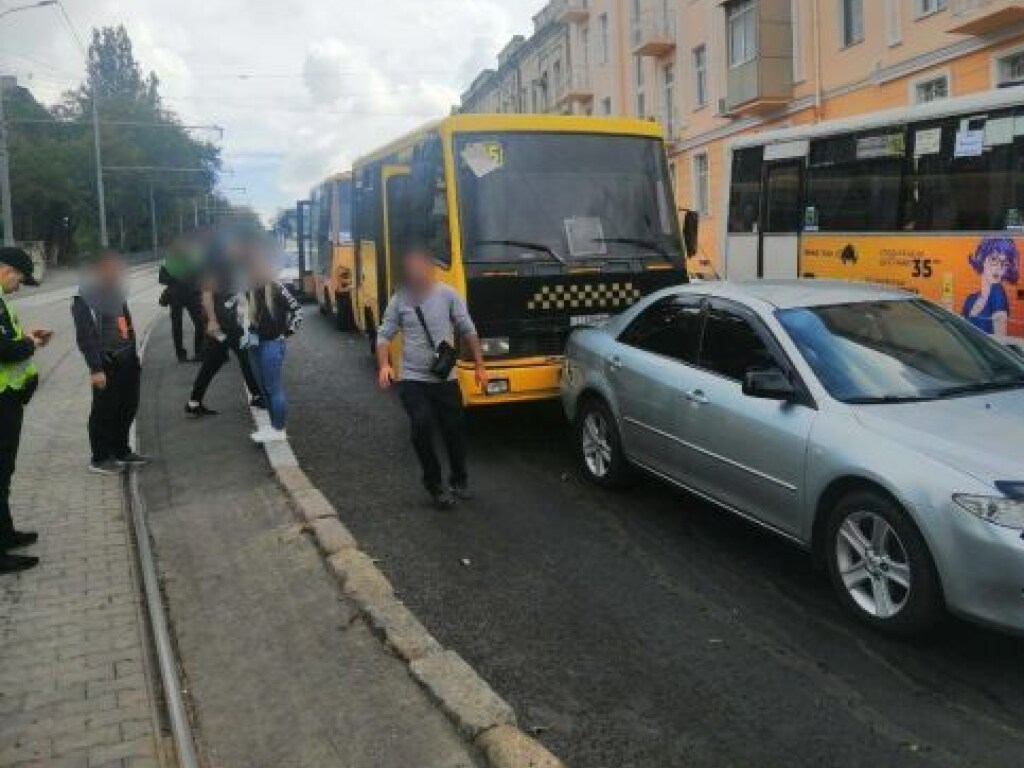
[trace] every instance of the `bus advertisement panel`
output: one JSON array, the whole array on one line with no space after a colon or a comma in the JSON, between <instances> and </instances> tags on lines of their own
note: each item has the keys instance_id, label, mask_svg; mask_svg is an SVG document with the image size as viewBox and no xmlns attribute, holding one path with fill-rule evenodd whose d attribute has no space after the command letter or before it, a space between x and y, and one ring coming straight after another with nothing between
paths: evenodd
<instances>
[{"instance_id":1,"label":"bus advertisement panel","mask_svg":"<svg viewBox=\"0 0 1024 768\"><path fill-rule=\"evenodd\" d=\"M850 280L881 283L919 294L959 314L984 331L1001 336L1024 337L1024 285L1021 281L1021 255L1024 251L1024 234L961 234L938 237L857 234L833 235L806 233L801 241L800 274L805 277Z\"/></svg>"}]
</instances>

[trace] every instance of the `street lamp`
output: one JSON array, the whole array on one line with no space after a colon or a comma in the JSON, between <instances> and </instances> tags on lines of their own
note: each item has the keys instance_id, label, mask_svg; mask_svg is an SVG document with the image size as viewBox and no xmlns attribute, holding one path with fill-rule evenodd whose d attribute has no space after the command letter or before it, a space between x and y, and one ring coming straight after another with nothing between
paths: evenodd
<instances>
[{"instance_id":1,"label":"street lamp","mask_svg":"<svg viewBox=\"0 0 1024 768\"><path fill-rule=\"evenodd\" d=\"M2 197L2 210L3 242L4 246L14 246L13 215L9 169L8 140L6 123L4 119L4 88L7 79L0 74L0 197ZM14 13L57 4L57 0L40 0L36 2L17 6L0 11L0 19Z\"/></svg>"}]
</instances>

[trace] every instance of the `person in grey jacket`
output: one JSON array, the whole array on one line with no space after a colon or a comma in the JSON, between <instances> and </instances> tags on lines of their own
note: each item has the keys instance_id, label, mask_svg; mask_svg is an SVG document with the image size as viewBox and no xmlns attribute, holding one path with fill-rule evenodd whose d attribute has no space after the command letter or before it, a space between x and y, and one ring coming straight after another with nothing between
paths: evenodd
<instances>
[{"instance_id":1,"label":"person in grey jacket","mask_svg":"<svg viewBox=\"0 0 1024 768\"><path fill-rule=\"evenodd\" d=\"M129 444L130 428L138 410L141 372L135 332L127 302L125 287L125 263L120 254L112 250L103 250L90 265L78 293L71 303L78 347L89 369L93 398L88 427L92 456L89 471L106 475L121 473L125 467L145 464L149 460L132 450Z\"/></svg>"},{"instance_id":2,"label":"person in grey jacket","mask_svg":"<svg viewBox=\"0 0 1024 768\"><path fill-rule=\"evenodd\" d=\"M390 344L400 332L403 337L399 396L411 422L413 444L422 468L424 485L438 508L447 509L454 505L456 497L465 500L471 498L466 465L466 444L461 393L454 368L446 378L441 378L432 370L438 345L444 342L454 347L458 336L465 343L475 363L476 381L481 388L486 387L488 376L477 332L464 301L451 287L436 280L434 259L424 248L413 247L406 252L403 259L404 284L390 300L378 329L376 351L381 389L387 389L397 380L390 361ZM442 470L434 449L435 421L439 428L448 453L450 467L449 484L445 484Z\"/></svg>"}]
</instances>

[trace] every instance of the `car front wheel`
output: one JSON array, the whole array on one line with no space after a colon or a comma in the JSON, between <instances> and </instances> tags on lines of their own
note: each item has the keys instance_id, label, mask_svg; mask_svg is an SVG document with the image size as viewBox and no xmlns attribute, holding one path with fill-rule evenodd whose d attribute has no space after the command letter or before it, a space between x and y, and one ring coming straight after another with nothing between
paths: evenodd
<instances>
[{"instance_id":1,"label":"car front wheel","mask_svg":"<svg viewBox=\"0 0 1024 768\"><path fill-rule=\"evenodd\" d=\"M936 622L942 611L942 600L938 577L926 543L915 525L905 511L883 494L869 490L850 493L840 500L829 516L825 546L831 580L843 604L862 620L880 630L904 636L921 634Z\"/></svg>"},{"instance_id":2,"label":"car front wheel","mask_svg":"<svg viewBox=\"0 0 1024 768\"><path fill-rule=\"evenodd\" d=\"M599 485L607 487L619 487L625 485L629 479L630 469L622 449L621 441L615 420L608 406L602 401L595 398L589 398L580 403L575 423L576 445L580 465L587 478Z\"/></svg>"}]
</instances>

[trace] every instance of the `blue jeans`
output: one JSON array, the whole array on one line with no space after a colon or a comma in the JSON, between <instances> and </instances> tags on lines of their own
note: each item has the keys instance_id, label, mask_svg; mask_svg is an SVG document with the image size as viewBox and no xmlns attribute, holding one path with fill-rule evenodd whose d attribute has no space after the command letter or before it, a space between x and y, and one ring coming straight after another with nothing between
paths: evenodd
<instances>
[{"instance_id":1,"label":"blue jeans","mask_svg":"<svg viewBox=\"0 0 1024 768\"><path fill-rule=\"evenodd\" d=\"M282 373L286 350L286 341L282 338L268 341L260 341L259 345L248 350L253 363L253 370L268 408L271 424L276 429L285 429L288 408L283 386Z\"/></svg>"}]
</instances>

